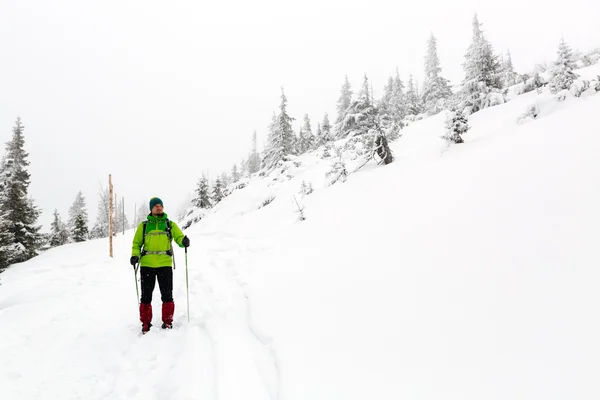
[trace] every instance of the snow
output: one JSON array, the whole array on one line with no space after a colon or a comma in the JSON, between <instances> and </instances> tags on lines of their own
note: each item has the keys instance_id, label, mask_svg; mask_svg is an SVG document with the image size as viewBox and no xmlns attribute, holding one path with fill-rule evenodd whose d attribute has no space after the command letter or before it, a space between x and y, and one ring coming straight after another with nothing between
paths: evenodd
<instances>
[{"instance_id":1,"label":"snow","mask_svg":"<svg viewBox=\"0 0 600 400\"><path fill-rule=\"evenodd\" d=\"M175 327L171 332L157 329L161 303L157 286L153 302L155 327L146 336L140 336L133 272L128 263L132 232L117 236L114 259L109 258L106 239L58 247L0 274L0 386L3 399L328 399L545 399L600 399L597 378L600 374L599 259L600 189L598 119L600 95L571 96L559 103L552 94L533 91L470 116L464 144L448 146L443 140L445 113L411 123L392 145L396 161L388 166L368 165L329 188L325 176L335 158L321 159L318 151L295 159L266 177L256 177L224 199L186 232L192 243L188 253L189 275L190 323L187 319L184 253L178 249L174 277ZM600 64L577 71L584 80L600 75ZM524 123L519 118L534 103L540 115ZM306 221L298 221L294 196L305 209ZM350 172L362 161L348 153L346 161ZM302 180L313 185L313 194L300 195Z\"/></svg>"}]
</instances>

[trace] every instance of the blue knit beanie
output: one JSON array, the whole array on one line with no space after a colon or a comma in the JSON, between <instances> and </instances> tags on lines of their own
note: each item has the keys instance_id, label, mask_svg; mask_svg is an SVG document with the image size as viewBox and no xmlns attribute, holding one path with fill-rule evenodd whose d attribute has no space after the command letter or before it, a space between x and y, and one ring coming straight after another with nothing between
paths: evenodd
<instances>
[{"instance_id":1,"label":"blue knit beanie","mask_svg":"<svg viewBox=\"0 0 600 400\"><path fill-rule=\"evenodd\" d=\"M152 197L149 203L150 211L152 211L153 207L158 204L161 204L159 205L163 206L163 203L161 199L157 197Z\"/></svg>"}]
</instances>

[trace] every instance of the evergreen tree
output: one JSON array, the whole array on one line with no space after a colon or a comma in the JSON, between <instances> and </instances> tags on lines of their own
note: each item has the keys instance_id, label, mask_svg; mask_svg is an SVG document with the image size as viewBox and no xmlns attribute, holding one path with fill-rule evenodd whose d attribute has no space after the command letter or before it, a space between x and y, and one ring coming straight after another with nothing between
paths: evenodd
<instances>
[{"instance_id":1,"label":"evergreen tree","mask_svg":"<svg viewBox=\"0 0 600 400\"><path fill-rule=\"evenodd\" d=\"M199 179L196 190L196 197L192 201L193 205L198 208L207 209L212 207L212 202L210 197L208 180L203 173L201 178Z\"/></svg>"},{"instance_id":2,"label":"evergreen tree","mask_svg":"<svg viewBox=\"0 0 600 400\"><path fill-rule=\"evenodd\" d=\"M20 247L16 242L15 244L14 236L9 229L9 224L7 220L1 212L0 215L0 272L1 272L12 263L14 254ZM0 192L0 197L2 197L3 192Z\"/></svg>"},{"instance_id":3,"label":"evergreen tree","mask_svg":"<svg viewBox=\"0 0 600 400\"><path fill-rule=\"evenodd\" d=\"M344 83L341 89L341 93L337 103L337 117L335 123L335 131L337 135L341 134L346 116L348 110L352 103L352 94L351 85L348 79L348 77L346 74Z\"/></svg>"},{"instance_id":4,"label":"evergreen tree","mask_svg":"<svg viewBox=\"0 0 600 400\"><path fill-rule=\"evenodd\" d=\"M54 220L51 225L51 229L49 239L49 247L55 247L60 246L69 243L69 234L67 226L62 222L59 213L55 208L54 215Z\"/></svg>"},{"instance_id":5,"label":"evergreen tree","mask_svg":"<svg viewBox=\"0 0 600 400\"><path fill-rule=\"evenodd\" d=\"M305 113L304 120L304 126L300 129L297 144L297 154L303 154L313 148L315 143L314 136L312 132L309 115Z\"/></svg>"},{"instance_id":6,"label":"evergreen tree","mask_svg":"<svg viewBox=\"0 0 600 400\"><path fill-rule=\"evenodd\" d=\"M331 130L331 126L328 115L329 114L325 113L322 124L321 125L322 134L319 136L321 136L323 141L326 142L333 140L333 136Z\"/></svg>"},{"instance_id":7,"label":"evergreen tree","mask_svg":"<svg viewBox=\"0 0 600 400\"><path fill-rule=\"evenodd\" d=\"M431 34L428 44L428 50L425 59L425 83L422 97L425 111L430 115L436 114L444 109L446 100L453 94L449 86L448 80L440 76L441 70L439 58L437 52L437 45L435 37Z\"/></svg>"},{"instance_id":8,"label":"evergreen tree","mask_svg":"<svg viewBox=\"0 0 600 400\"><path fill-rule=\"evenodd\" d=\"M138 208L136 215L135 222L134 226L137 227L141 223L146 220L147 220L147 218L150 213L149 208L149 204L145 203L147 202L142 202Z\"/></svg>"},{"instance_id":9,"label":"evergreen tree","mask_svg":"<svg viewBox=\"0 0 600 400\"><path fill-rule=\"evenodd\" d=\"M573 72L577 67L572 55L572 51L563 38L559 44L558 53L557 51L558 57L551 70L551 76L549 82L549 87L552 93L555 94L560 91L565 89L569 89L574 81L579 76Z\"/></svg>"},{"instance_id":10,"label":"evergreen tree","mask_svg":"<svg viewBox=\"0 0 600 400\"><path fill-rule=\"evenodd\" d=\"M249 155L248 160L248 171L251 175L257 172L261 169L260 168L261 159L257 149L257 133L258 132L254 131L252 139L252 149Z\"/></svg>"},{"instance_id":11,"label":"evergreen tree","mask_svg":"<svg viewBox=\"0 0 600 400\"><path fill-rule=\"evenodd\" d=\"M125 210L124 199L120 199L116 202L118 203L116 209L115 207L115 211L117 215L117 220L116 218L117 223L115 227L116 229L116 233L121 232L125 230L130 228Z\"/></svg>"},{"instance_id":12,"label":"evergreen tree","mask_svg":"<svg viewBox=\"0 0 600 400\"><path fill-rule=\"evenodd\" d=\"M475 112L485 107L486 96L495 89L498 90L502 89L501 68L498 58L494 53L491 45L487 40L482 30L476 14L473 20L473 35L472 42L465 55L465 62L463 66L465 73L461 95L462 101L461 108L469 107L471 113Z\"/></svg>"},{"instance_id":13,"label":"evergreen tree","mask_svg":"<svg viewBox=\"0 0 600 400\"><path fill-rule=\"evenodd\" d=\"M418 95L417 87L416 86L412 74L410 74L408 84L406 95L406 101L407 111L409 115L416 115L420 114L422 110L421 101Z\"/></svg>"},{"instance_id":14,"label":"evergreen tree","mask_svg":"<svg viewBox=\"0 0 600 400\"><path fill-rule=\"evenodd\" d=\"M269 128L268 146L263 163L266 168L270 169L289 155L294 153L295 136L292 129L292 122L294 119L287 114L287 99L282 88L281 102L278 115L274 114L272 122Z\"/></svg>"},{"instance_id":15,"label":"evergreen tree","mask_svg":"<svg viewBox=\"0 0 600 400\"><path fill-rule=\"evenodd\" d=\"M68 227L70 232L71 238L76 242L81 242L87 240L88 234L88 218L86 208L85 199L82 192L79 191L74 202L70 208L69 211Z\"/></svg>"},{"instance_id":16,"label":"evergreen tree","mask_svg":"<svg viewBox=\"0 0 600 400\"><path fill-rule=\"evenodd\" d=\"M237 165L234 164L232 168L232 172L231 174L233 183L237 183L240 179L240 175L237 168Z\"/></svg>"},{"instance_id":17,"label":"evergreen tree","mask_svg":"<svg viewBox=\"0 0 600 400\"><path fill-rule=\"evenodd\" d=\"M398 69L396 69L396 76L394 80L393 93L390 102L390 111L393 119L397 124L401 124L401 122L407 114L407 109L405 96L404 91L405 87L399 75Z\"/></svg>"},{"instance_id":18,"label":"evergreen tree","mask_svg":"<svg viewBox=\"0 0 600 400\"><path fill-rule=\"evenodd\" d=\"M0 234L8 241L1 244L11 250L6 262L11 263L23 262L35 256L42 245L42 236L39 232L41 227L35 225L40 214L39 210L28 197L28 189L30 182L30 175L26 169L29 165L28 156L24 149L24 127L18 117L13 132L12 140L6 144L6 153L0 166L0 210L3 215ZM8 265L0 265L1 269Z\"/></svg>"},{"instance_id":19,"label":"evergreen tree","mask_svg":"<svg viewBox=\"0 0 600 400\"><path fill-rule=\"evenodd\" d=\"M377 110L372 103L370 95L369 85L367 76L365 74L362 87L357 100L353 101L348 110L348 113L340 131L343 137L368 134L369 130L374 128L374 119L377 115Z\"/></svg>"},{"instance_id":20,"label":"evergreen tree","mask_svg":"<svg viewBox=\"0 0 600 400\"><path fill-rule=\"evenodd\" d=\"M467 118L461 111L452 110L447 116L446 121L446 130L445 135L441 137L448 141L456 143L464 143L462 136L470 129Z\"/></svg>"},{"instance_id":21,"label":"evergreen tree","mask_svg":"<svg viewBox=\"0 0 600 400\"><path fill-rule=\"evenodd\" d=\"M93 239L104 238L109 237L110 221L109 219L110 215L110 196L108 188L101 188L99 196L96 221L90 232L90 237Z\"/></svg>"},{"instance_id":22,"label":"evergreen tree","mask_svg":"<svg viewBox=\"0 0 600 400\"><path fill-rule=\"evenodd\" d=\"M212 197L214 204L216 204L221 201L224 197L223 188L223 184L220 178L217 178L213 187L212 196Z\"/></svg>"},{"instance_id":23,"label":"evergreen tree","mask_svg":"<svg viewBox=\"0 0 600 400\"><path fill-rule=\"evenodd\" d=\"M511 54L508 49L506 53L506 58L503 58L502 62L503 84L506 87L512 86L516 84L516 79L518 75L514 70Z\"/></svg>"}]
</instances>

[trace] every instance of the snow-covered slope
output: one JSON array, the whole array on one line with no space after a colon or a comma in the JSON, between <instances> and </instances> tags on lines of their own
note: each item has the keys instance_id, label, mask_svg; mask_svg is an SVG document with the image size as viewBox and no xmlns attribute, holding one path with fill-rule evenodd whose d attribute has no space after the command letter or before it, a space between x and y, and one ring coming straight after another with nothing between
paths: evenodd
<instances>
[{"instance_id":1,"label":"snow-covered slope","mask_svg":"<svg viewBox=\"0 0 600 400\"><path fill-rule=\"evenodd\" d=\"M168 332L154 330L140 338L133 272L128 264L131 231L117 241L115 259L109 259L106 240L56 248L29 262L12 267L0 276L0 385L3 399L362 399L599 399L600 354L599 279L600 168L599 93L558 102L553 95L532 92L471 116L464 144L448 147L442 140L444 114L412 123L392 146L397 160L388 166L367 165L343 182L327 188L324 176L330 164L316 153L301 157L284 172L257 178L222 201L203 220L186 231L192 241L189 256L191 322L187 323L184 257L178 251L175 275L176 329ZM541 111L535 120L519 118L535 102ZM302 180L312 183L315 192L305 196L298 194ZM293 195L304 208L306 221L298 221ZM600 73L599 65L580 71L592 78ZM159 309L158 287L154 295L155 310Z\"/></svg>"}]
</instances>

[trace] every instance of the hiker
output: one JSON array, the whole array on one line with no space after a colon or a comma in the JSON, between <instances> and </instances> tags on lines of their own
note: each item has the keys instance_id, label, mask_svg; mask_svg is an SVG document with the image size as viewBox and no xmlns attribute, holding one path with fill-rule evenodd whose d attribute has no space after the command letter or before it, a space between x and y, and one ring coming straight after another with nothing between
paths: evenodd
<instances>
[{"instance_id":1,"label":"hiker","mask_svg":"<svg viewBox=\"0 0 600 400\"><path fill-rule=\"evenodd\" d=\"M133 241L130 263L135 269L138 262L140 266L141 285L142 291L139 308L142 325L142 333L147 333L152 325L152 296L156 280L158 279L162 302L162 329L172 329L174 309L173 292L173 273L172 269L173 257L172 239L181 247L189 248L190 240L182 232L175 222L170 221L163 209L163 201L157 197L153 197L149 203L150 213L145 221L138 226Z\"/></svg>"}]
</instances>

